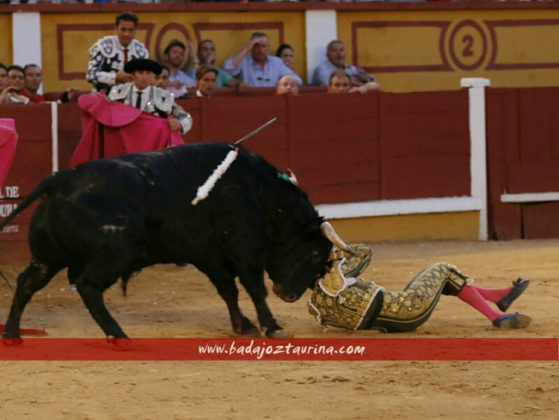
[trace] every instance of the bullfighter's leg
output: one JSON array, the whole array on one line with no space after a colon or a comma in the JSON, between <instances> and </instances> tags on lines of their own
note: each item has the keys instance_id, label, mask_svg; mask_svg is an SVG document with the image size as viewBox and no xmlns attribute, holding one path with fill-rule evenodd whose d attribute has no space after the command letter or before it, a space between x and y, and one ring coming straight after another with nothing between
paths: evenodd
<instances>
[{"instance_id":1,"label":"bullfighter's leg","mask_svg":"<svg viewBox=\"0 0 559 420\"><path fill-rule=\"evenodd\" d=\"M228 308L233 329L235 333L248 336L260 337L260 333L257 327L247 318L242 313L238 305L238 291L233 278L226 281L209 276L210 279L216 288L219 294L224 300Z\"/></svg>"},{"instance_id":2,"label":"bullfighter's leg","mask_svg":"<svg viewBox=\"0 0 559 420\"><path fill-rule=\"evenodd\" d=\"M248 287L245 280L247 277L241 275L240 280L250 296L257 312L259 322L262 329L268 338L286 338L287 335L283 329L278 325L271 312L266 302L267 292L263 280L255 282L250 282L250 287ZM255 277L251 276L249 278L253 279Z\"/></svg>"},{"instance_id":3,"label":"bullfighter's leg","mask_svg":"<svg viewBox=\"0 0 559 420\"><path fill-rule=\"evenodd\" d=\"M478 290L477 288L469 285L467 285L456 295L459 299L467 303L476 309L488 318L496 328L526 328L531 322L531 318L523 314L517 313L511 313L507 314L493 309L487 302L482 294Z\"/></svg>"},{"instance_id":4,"label":"bullfighter's leg","mask_svg":"<svg viewBox=\"0 0 559 420\"><path fill-rule=\"evenodd\" d=\"M468 283L469 278L459 271L455 266L445 263L437 263L418 274L406 287L402 292L386 291L382 309L374 325L389 331L410 331L418 327L428 319L437 303L441 294L457 296L461 300L469 304L487 317L498 328L525 328L532 320L524 314L504 314L492 308L477 289Z\"/></svg>"},{"instance_id":5,"label":"bullfighter's leg","mask_svg":"<svg viewBox=\"0 0 559 420\"><path fill-rule=\"evenodd\" d=\"M493 301L492 299L488 299L488 297L501 297L496 303L501 310L506 310L513 300L517 298L525 289L528 286L529 280L519 281L517 286L512 288L508 293L498 293L498 290L494 290L495 294L489 293L490 296L486 297L484 292L491 292L491 289L483 289L478 287L473 284L473 280L466 282L468 277L461 273L456 267L449 264L439 263L440 267L445 267L449 278L464 278L464 285L458 288L454 287L455 283L447 284L443 293L457 296L459 299L475 308L489 319L496 328L526 328L531 322L531 318L523 314L516 313L512 314L506 314L492 308L486 300ZM509 300L505 309L502 304L504 300Z\"/></svg>"},{"instance_id":6,"label":"bullfighter's leg","mask_svg":"<svg viewBox=\"0 0 559 420\"><path fill-rule=\"evenodd\" d=\"M441 294L453 291L457 293L466 283L466 279L450 272L446 264L438 263L424 270L415 276L402 291L384 290L384 298L382 307L378 316L374 322L371 328L384 330L388 332L406 332L414 330L427 321L431 315L439 300Z\"/></svg>"},{"instance_id":7,"label":"bullfighter's leg","mask_svg":"<svg viewBox=\"0 0 559 420\"><path fill-rule=\"evenodd\" d=\"M469 284L469 286L475 288L484 299L496 304L501 311L506 312L510 305L525 291L528 286L530 281L526 279L519 278L513 282L511 287L500 289L493 289L483 288L474 284Z\"/></svg>"},{"instance_id":8,"label":"bullfighter's leg","mask_svg":"<svg viewBox=\"0 0 559 420\"><path fill-rule=\"evenodd\" d=\"M108 338L128 338L119 325L109 312L104 302L103 293L107 288L118 280L118 276L114 276L114 281L112 278L107 282L89 281L97 276L87 270L76 280L76 287L86 307L89 311L91 315L101 328Z\"/></svg>"},{"instance_id":9,"label":"bullfighter's leg","mask_svg":"<svg viewBox=\"0 0 559 420\"><path fill-rule=\"evenodd\" d=\"M62 267L50 267L40 263L33 259L31 263L18 277L16 290L7 321L2 332L2 338L20 338L19 327L22 314L26 306L36 292L46 286L52 278Z\"/></svg>"}]
</instances>

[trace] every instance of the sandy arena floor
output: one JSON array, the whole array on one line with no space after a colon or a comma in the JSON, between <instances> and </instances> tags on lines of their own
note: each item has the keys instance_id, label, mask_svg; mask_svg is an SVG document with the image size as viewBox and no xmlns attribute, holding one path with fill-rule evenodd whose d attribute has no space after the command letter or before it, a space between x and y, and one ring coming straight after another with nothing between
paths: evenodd
<instances>
[{"instance_id":1,"label":"sandy arena floor","mask_svg":"<svg viewBox=\"0 0 559 420\"><path fill-rule=\"evenodd\" d=\"M559 418L559 362L268 362L203 361L191 362L1 362L0 419L9 419L377 419L438 418L459 419L546 419ZM526 330L497 330L480 314L454 297L443 296L431 319L414 333L401 334L397 337L559 337L558 315L559 295L559 239L539 241L391 243L373 244L374 260L363 276L392 289L402 289L416 272L437 261L446 261L456 265L484 287L506 287L519 276L533 280L526 292L510 309L531 315L534 323ZM119 284L105 293L108 307L130 337L233 337L224 303L206 278L192 267L157 266L145 270L130 281L127 298L122 297ZM28 304L21 327L46 329L50 337L103 337L102 332L90 317L77 293L69 287L64 274L60 274ZM307 294L296 303L288 304L271 294L268 301L278 321L292 337L370 337L387 336L377 332L323 331L306 311ZM11 300L10 288L0 279L0 322L5 322ZM255 320L252 304L243 290L240 303L246 315ZM22 267L0 266L12 283Z\"/></svg>"}]
</instances>

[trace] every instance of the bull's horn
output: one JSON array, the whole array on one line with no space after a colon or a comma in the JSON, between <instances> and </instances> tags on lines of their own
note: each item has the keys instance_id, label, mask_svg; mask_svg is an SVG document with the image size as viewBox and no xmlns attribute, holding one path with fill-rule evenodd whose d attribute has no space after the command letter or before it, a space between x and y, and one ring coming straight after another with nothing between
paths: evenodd
<instances>
[{"instance_id":1,"label":"bull's horn","mask_svg":"<svg viewBox=\"0 0 559 420\"><path fill-rule=\"evenodd\" d=\"M358 256L358 253L345 243L341 238L335 231L331 224L328 222L323 222L321 225L321 230L324 236L330 240L332 244L336 246L342 250L347 252L355 256Z\"/></svg>"}]
</instances>

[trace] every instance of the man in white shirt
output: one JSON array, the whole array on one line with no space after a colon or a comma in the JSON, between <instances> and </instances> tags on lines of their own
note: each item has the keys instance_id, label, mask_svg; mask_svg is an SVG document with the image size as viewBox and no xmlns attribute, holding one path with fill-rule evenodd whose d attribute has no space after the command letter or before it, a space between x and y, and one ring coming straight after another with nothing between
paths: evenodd
<instances>
[{"instance_id":1,"label":"man in white shirt","mask_svg":"<svg viewBox=\"0 0 559 420\"><path fill-rule=\"evenodd\" d=\"M160 74L162 69L158 63L149 59L136 59L127 63L124 68L126 72L132 74L134 81L114 86L106 98L112 102L120 102L138 108L147 113L167 119L170 131L179 131L182 135L190 130L192 126L192 116L176 103L173 94L163 89L156 86L157 83L156 76Z\"/></svg>"}]
</instances>

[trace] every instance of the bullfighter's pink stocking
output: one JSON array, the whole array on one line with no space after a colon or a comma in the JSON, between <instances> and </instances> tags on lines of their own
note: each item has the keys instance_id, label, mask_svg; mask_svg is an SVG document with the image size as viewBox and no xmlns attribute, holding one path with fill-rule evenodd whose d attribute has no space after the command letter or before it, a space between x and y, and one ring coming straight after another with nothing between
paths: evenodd
<instances>
[{"instance_id":1,"label":"bullfighter's pink stocking","mask_svg":"<svg viewBox=\"0 0 559 420\"><path fill-rule=\"evenodd\" d=\"M487 317L491 322L497 318L503 314L493 309L487 302L484 298L482 294L475 288L470 285L465 285L457 296L458 298L472 306Z\"/></svg>"},{"instance_id":2,"label":"bullfighter's pink stocking","mask_svg":"<svg viewBox=\"0 0 559 420\"><path fill-rule=\"evenodd\" d=\"M495 303L499 301L509 294L512 289L511 287L503 289L488 289L484 288L471 284L470 286L476 289L485 299Z\"/></svg>"}]
</instances>

